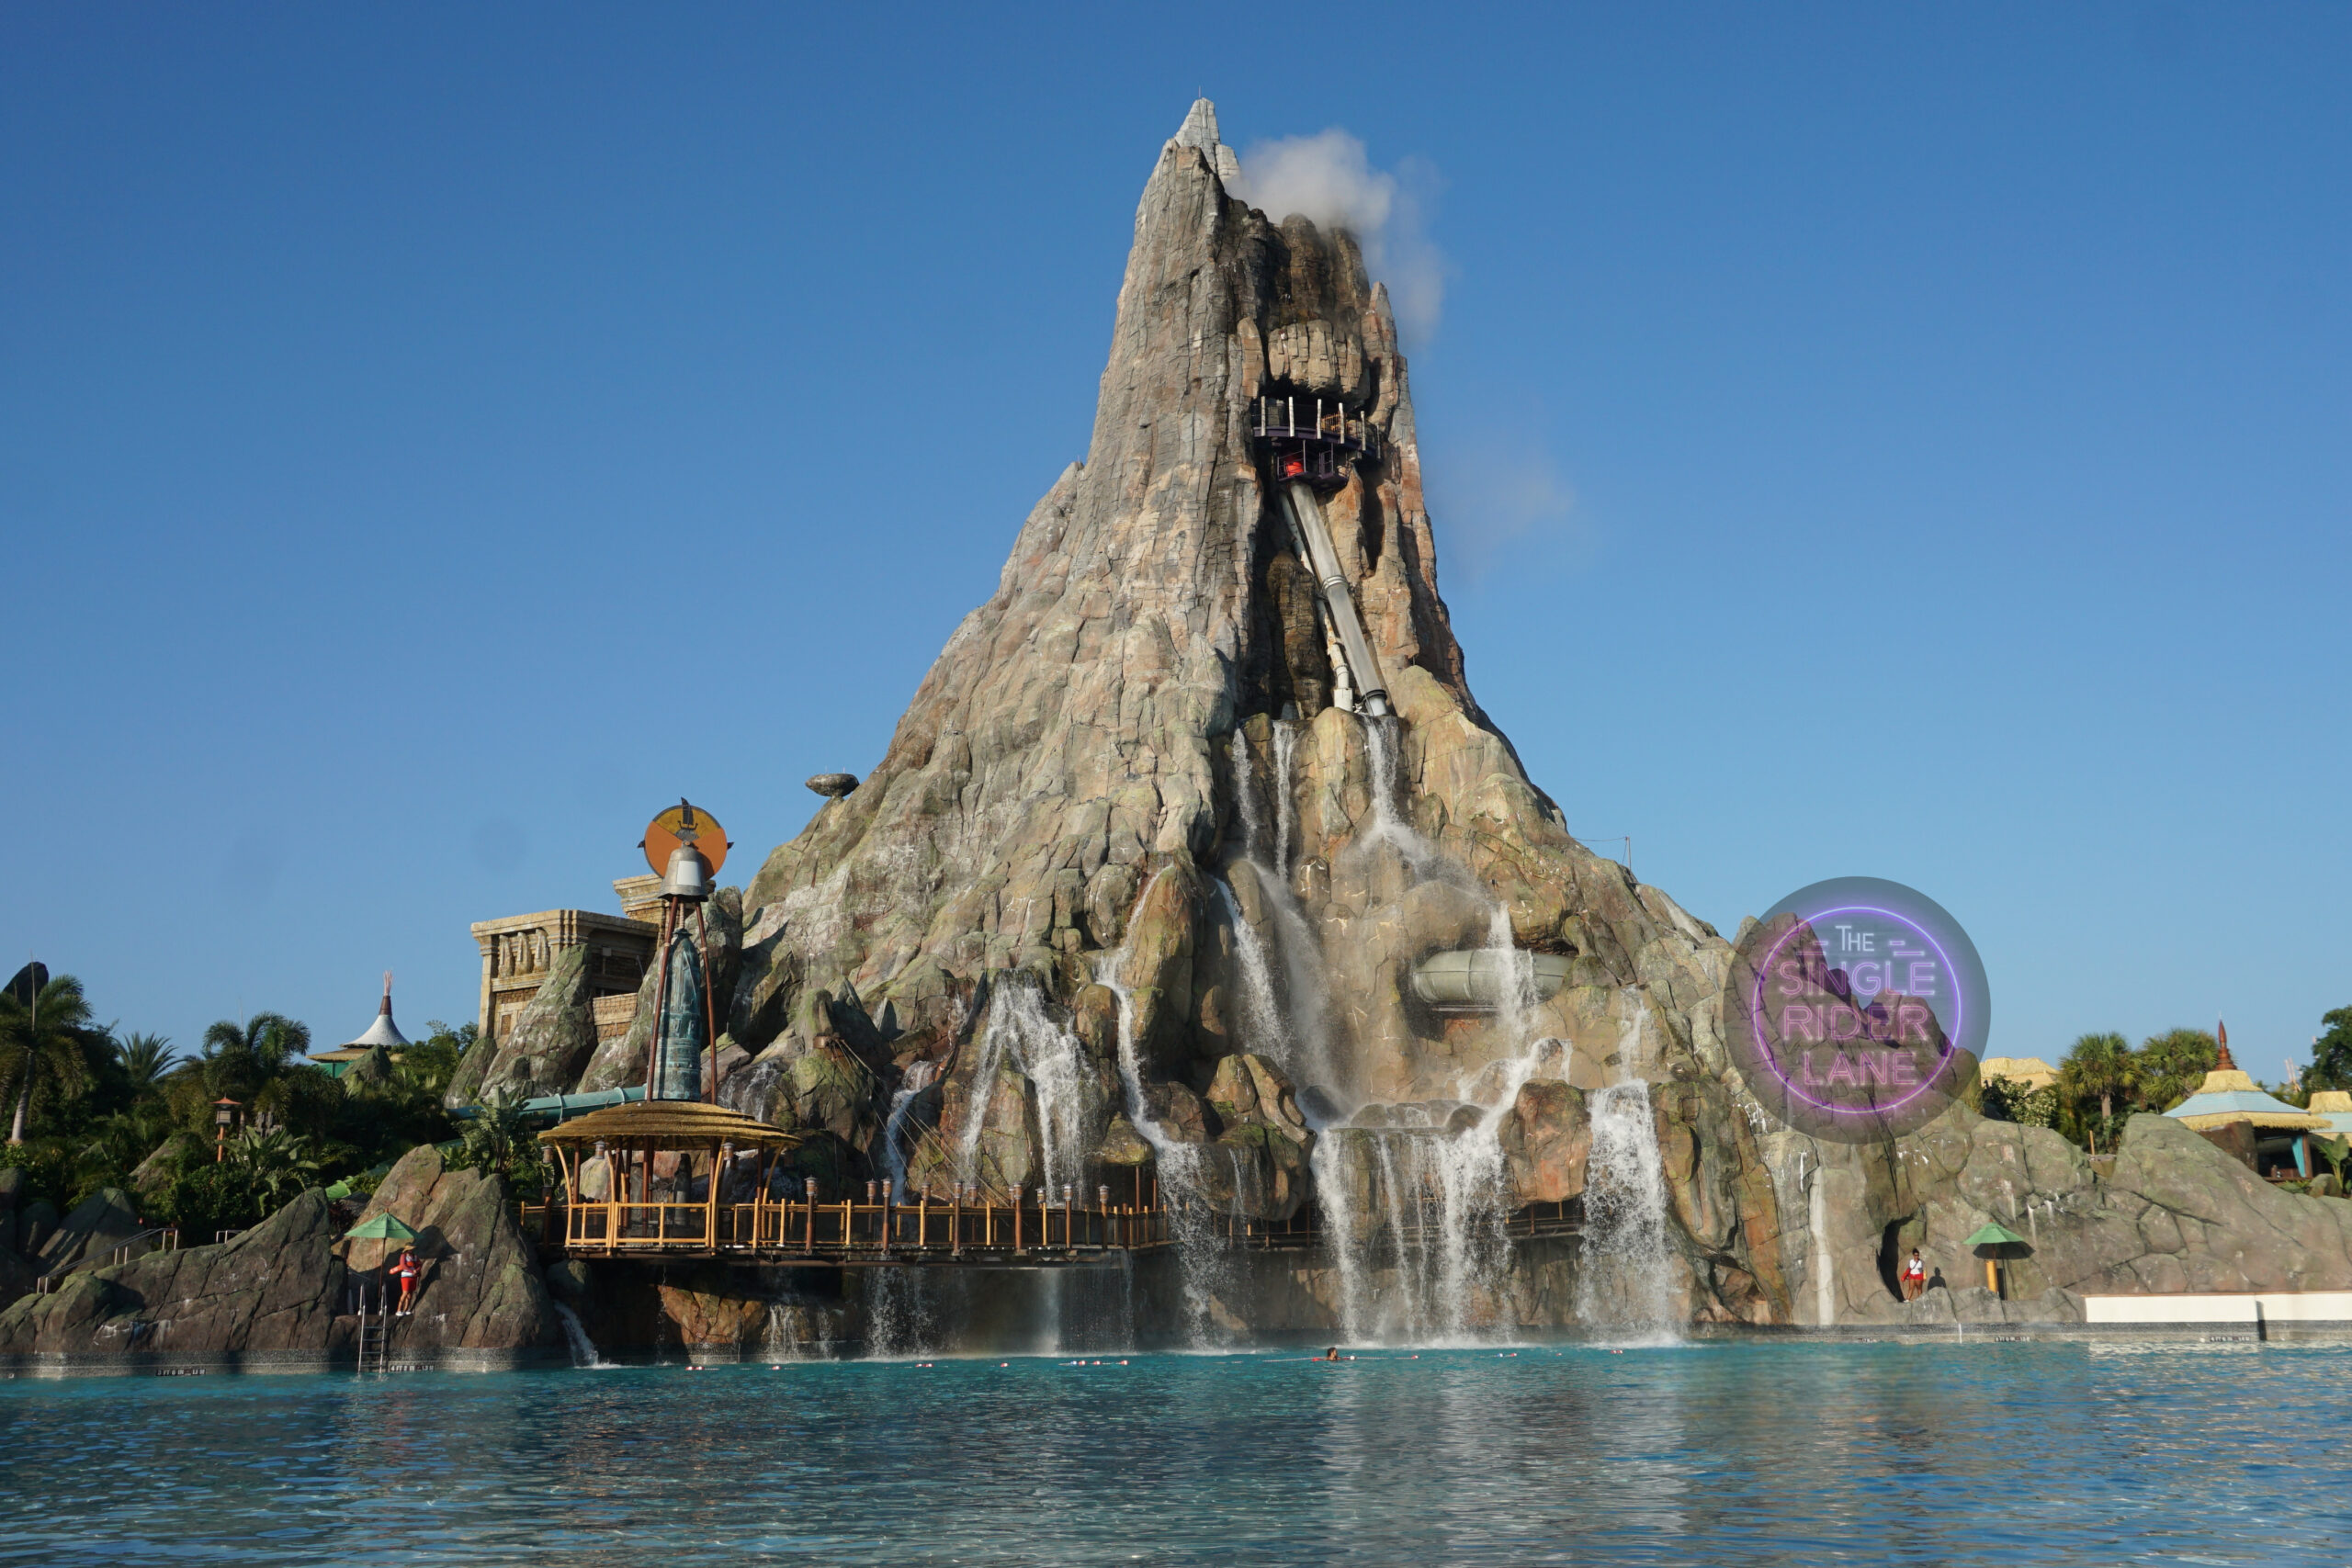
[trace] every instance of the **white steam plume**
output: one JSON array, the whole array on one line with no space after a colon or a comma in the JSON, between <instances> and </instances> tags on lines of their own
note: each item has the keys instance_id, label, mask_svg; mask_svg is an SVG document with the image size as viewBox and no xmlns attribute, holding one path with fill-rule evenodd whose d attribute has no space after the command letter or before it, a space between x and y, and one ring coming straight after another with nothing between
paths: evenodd
<instances>
[{"instance_id":1,"label":"white steam plume","mask_svg":"<svg viewBox=\"0 0 2352 1568\"><path fill-rule=\"evenodd\" d=\"M1575 512L1575 494L1550 453L1533 437L1498 439L1491 435L1460 444L1423 432L1422 444L1429 468L1430 509L1444 520L1450 567L1476 583L1507 558L1523 558L1522 542L1563 547L1578 564L1590 556L1598 540Z\"/></svg>"},{"instance_id":2,"label":"white steam plume","mask_svg":"<svg viewBox=\"0 0 2352 1568\"><path fill-rule=\"evenodd\" d=\"M1236 193L1277 220L1296 213L1322 226L1345 227L1356 235L1374 279L1386 283L1401 333L1423 343L1437 328L1448 265L1442 253L1428 238L1424 221L1439 184L1433 167L1421 159L1404 159L1393 173L1372 168L1363 141L1336 127L1317 134L1253 143L1242 159Z\"/></svg>"}]
</instances>

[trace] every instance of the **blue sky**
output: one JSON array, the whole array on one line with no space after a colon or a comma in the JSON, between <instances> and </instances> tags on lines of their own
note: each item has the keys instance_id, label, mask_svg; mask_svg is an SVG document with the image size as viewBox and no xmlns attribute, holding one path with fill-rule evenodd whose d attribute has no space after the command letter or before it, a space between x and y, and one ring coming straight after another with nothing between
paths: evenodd
<instances>
[{"instance_id":1,"label":"blue sky","mask_svg":"<svg viewBox=\"0 0 2352 1568\"><path fill-rule=\"evenodd\" d=\"M2352 245L2352 11L2340 6L1346 8L1277 38L1255 10L89 6L0 9L0 536L12 568L0 627L0 809L13 825L0 946L83 976L99 1015L192 1043L212 1018L276 1007L337 1040L363 1027L388 967L406 1025L473 1013L472 919L554 906L609 908L646 817L686 793L736 839L735 881L807 819L806 774L867 768L956 618L988 593L1022 515L1085 443L1136 194L1195 91L1211 95L1236 146L1341 128L1406 182L1446 275L1442 312L1408 343L1447 592L1476 692L1581 833L1632 836L1635 870L1724 929L1818 877L1871 874L1920 886L1969 927L1991 976L1994 1052L2053 1055L2078 1032L2229 1021L2245 1066L2272 1078L2351 991L2345 792Z\"/></svg>"}]
</instances>

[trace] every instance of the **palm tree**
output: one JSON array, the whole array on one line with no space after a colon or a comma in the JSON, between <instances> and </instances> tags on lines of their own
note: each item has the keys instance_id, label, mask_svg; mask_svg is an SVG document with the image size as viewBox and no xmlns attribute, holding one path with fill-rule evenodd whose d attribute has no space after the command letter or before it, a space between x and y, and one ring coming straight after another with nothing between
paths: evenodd
<instances>
[{"instance_id":1,"label":"palm tree","mask_svg":"<svg viewBox=\"0 0 2352 1568\"><path fill-rule=\"evenodd\" d=\"M2101 1129L2112 1129L2114 1097L2130 1090L2135 1080L2135 1063L2127 1038L2116 1032L2098 1032L2083 1034L2074 1043L2061 1066L2061 1079L2072 1099L2096 1097L2101 1106Z\"/></svg>"},{"instance_id":2,"label":"palm tree","mask_svg":"<svg viewBox=\"0 0 2352 1568\"><path fill-rule=\"evenodd\" d=\"M167 1037L153 1033L135 1032L116 1043L117 1060L130 1086L135 1098L141 1098L157 1089L178 1058Z\"/></svg>"},{"instance_id":3,"label":"palm tree","mask_svg":"<svg viewBox=\"0 0 2352 1568\"><path fill-rule=\"evenodd\" d=\"M86 1079L88 1064L84 1048L91 1015L80 981L70 976L56 976L34 990L0 992L0 1084L15 1084L17 1092L8 1144L22 1145L29 1111L37 1095L78 1093Z\"/></svg>"},{"instance_id":4,"label":"palm tree","mask_svg":"<svg viewBox=\"0 0 2352 1568\"><path fill-rule=\"evenodd\" d=\"M255 1014L243 1027L229 1020L217 1021L205 1032L201 1059L208 1090L216 1098L225 1096L248 1101L281 1072L289 1059L308 1054L311 1038L306 1025L276 1013L266 1011Z\"/></svg>"},{"instance_id":5,"label":"palm tree","mask_svg":"<svg viewBox=\"0 0 2352 1568\"><path fill-rule=\"evenodd\" d=\"M2144 1103L2152 1111L2168 1111L2199 1086L2203 1078L2218 1063L2219 1044L2214 1034L2199 1029L2180 1028L2144 1039L2136 1054L2136 1080Z\"/></svg>"}]
</instances>

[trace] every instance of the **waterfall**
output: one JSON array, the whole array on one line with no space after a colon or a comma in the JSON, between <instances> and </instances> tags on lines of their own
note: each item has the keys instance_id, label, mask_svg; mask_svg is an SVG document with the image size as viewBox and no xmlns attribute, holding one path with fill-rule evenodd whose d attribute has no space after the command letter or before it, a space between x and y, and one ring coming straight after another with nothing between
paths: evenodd
<instances>
[{"instance_id":1,"label":"waterfall","mask_svg":"<svg viewBox=\"0 0 2352 1568\"><path fill-rule=\"evenodd\" d=\"M1461 1100L1412 1110L1407 1125L1397 1125L1397 1107L1378 1124L1323 1130L1315 1158L1317 1197L1331 1240L1343 1329L1352 1337L1462 1342L1504 1324L1510 1251L1504 1225L1514 1201L1499 1134L1524 1083L1540 1073L1566 1078L1567 1046L1556 1038L1534 1038L1537 1002L1532 955L1516 945L1506 904L1491 904L1486 943L1504 981L1495 1010L1493 1032L1512 1055L1472 1073L1457 1089ZM1369 818L1357 832L1351 853L1385 847L1397 852L1414 878L1442 875L1470 883L1467 874L1406 822L1402 808L1396 720L1363 718L1372 800ZM1393 1286L1383 1292L1374 1279L1383 1256L1393 1260ZM1351 1179L1351 1159L1362 1162L1361 1179Z\"/></svg>"},{"instance_id":2,"label":"waterfall","mask_svg":"<svg viewBox=\"0 0 2352 1568\"><path fill-rule=\"evenodd\" d=\"M923 1353L933 1348L930 1340L934 1320L924 1289L922 1270L902 1267L882 1267L865 1270L865 1350L868 1357L891 1357Z\"/></svg>"},{"instance_id":3,"label":"waterfall","mask_svg":"<svg viewBox=\"0 0 2352 1568\"><path fill-rule=\"evenodd\" d=\"M978 1179L978 1146L995 1098L996 1083L1011 1032L1000 1024L1001 1010L993 1000L988 1023L983 1030L970 1083L965 1122L959 1131L955 1168L956 1183L965 1185Z\"/></svg>"},{"instance_id":4,"label":"waterfall","mask_svg":"<svg viewBox=\"0 0 2352 1568\"><path fill-rule=\"evenodd\" d=\"M1317 1086L1328 1095L1337 1092L1324 1031L1323 990L1311 950L1312 935L1301 913L1275 908L1294 1006L1311 1021L1311 1030L1298 1031L1286 1022L1275 990L1265 944L1258 931L1244 917L1228 883L1219 879L1214 886L1233 934L1243 979L1242 1020L1248 1047L1276 1061L1299 1087ZM1272 903L1271 875L1259 866L1259 888ZM1296 1007L1303 997L1307 1006Z\"/></svg>"},{"instance_id":5,"label":"waterfall","mask_svg":"<svg viewBox=\"0 0 2352 1568\"><path fill-rule=\"evenodd\" d=\"M1585 1197L1585 1225L1578 1269L1577 1314L1587 1328L1671 1338L1677 1321L1668 1289L1671 1259L1668 1245L1663 1166L1646 1084L1634 1079L1598 1090L1589 1102L1592 1134Z\"/></svg>"},{"instance_id":6,"label":"waterfall","mask_svg":"<svg viewBox=\"0 0 2352 1568\"><path fill-rule=\"evenodd\" d=\"M574 1368L605 1369L616 1365L605 1359L592 1341L575 1311L564 1302L550 1299L550 1303L561 1322Z\"/></svg>"},{"instance_id":7,"label":"waterfall","mask_svg":"<svg viewBox=\"0 0 2352 1568\"><path fill-rule=\"evenodd\" d=\"M1400 722L1394 717L1363 717L1368 765L1372 818L1368 828L1357 835L1357 845L1384 844L1395 849L1416 876L1427 876L1438 868L1442 857L1438 848L1411 826L1401 811L1401 782L1396 729Z\"/></svg>"},{"instance_id":8,"label":"waterfall","mask_svg":"<svg viewBox=\"0 0 2352 1568\"><path fill-rule=\"evenodd\" d=\"M1224 1270L1223 1244L1215 1233L1211 1213L1202 1198L1201 1147L1170 1138L1151 1114L1144 1088L1131 994L1121 974L1128 949L1124 945L1102 958L1096 977L1116 999L1118 1066L1131 1123L1153 1150L1161 1204L1168 1207L1177 1246L1186 1314L1193 1341L1198 1346L1208 1343L1214 1295ZM1140 897L1146 900L1161 873L1155 873Z\"/></svg>"},{"instance_id":9,"label":"waterfall","mask_svg":"<svg viewBox=\"0 0 2352 1568\"><path fill-rule=\"evenodd\" d=\"M1272 725L1276 770L1276 838L1273 866L1276 880L1283 884L1287 893L1294 828L1294 759L1296 727L1276 719Z\"/></svg>"},{"instance_id":10,"label":"waterfall","mask_svg":"<svg viewBox=\"0 0 2352 1568\"><path fill-rule=\"evenodd\" d=\"M1482 1100L1393 1109L1389 1114L1412 1117L1412 1125L1335 1128L1321 1134L1312 1157L1318 1199L1338 1276L1342 1327L1351 1339L1419 1343L1466 1343L1502 1326L1510 1252L1503 1226L1513 1202L1499 1132L1524 1083L1540 1074L1566 1077L1567 1046L1548 1037L1479 1075ZM1385 1282L1377 1276L1384 1259L1394 1270Z\"/></svg>"},{"instance_id":11,"label":"waterfall","mask_svg":"<svg viewBox=\"0 0 2352 1568\"><path fill-rule=\"evenodd\" d=\"M1352 1085L1343 1081L1330 1046L1329 994L1322 952L1314 929L1287 883L1277 876L1261 875L1260 882L1283 960L1289 1012L1289 1033L1295 1042L1299 1064L1294 1075L1303 1074L1344 1111L1354 1104Z\"/></svg>"},{"instance_id":12,"label":"waterfall","mask_svg":"<svg viewBox=\"0 0 2352 1568\"><path fill-rule=\"evenodd\" d=\"M1310 1169L1325 1233L1338 1275L1340 1333L1350 1343L1364 1343L1371 1335L1367 1317L1370 1263L1362 1227L1355 1213L1343 1140L1337 1134L1319 1132L1310 1151Z\"/></svg>"},{"instance_id":13,"label":"waterfall","mask_svg":"<svg viewBox=\"0 0 2352 1568\"><path fill-rule=\"evenodd\" d=\"M906 1125L914 1100L936 1079L940 1064L933 1060L918 1060L909 1066L899 1088L893 1093L884 1128L882 1141L886 1168L894 1183L894 1190L903 1195L906 1190L907 1139Z\"/></svg>"},{"instance_id":14,"label":"waterfall","mask_svg":"<svg viewBox=\"0 0 2352 1568\"><path fill-rule=\"evenodd\" d=\"M1230 735L1229 747L1238 814L1243 830L1243 851L1245 858L1257 860L1265 834L1262 809L1257 797L1252 753L1244 731L1238 728Z\"/></svg>"},{"instance_id":15,"label":"waterfall","mask_svg":"<svg viewBox=\"0 0 2352 1568\"><path fill-rule=\"evenodd\" d=\"M1827 1207L1824 1168L1815 1159L1809 1193L1809 1224L1812 1244L1808 1261L1815 1288L1816 1322L1818 1326L1830 1326L1836 1320L1836 1299L1832 1254L1827 1231Z\"/></svg>"},{"instance_id":16,"label":"waterfall","mask_svg":"<svg viewBox=\"0 0 2352 1568\"><path fill-rule=\"evenodd\" d=\"M1232 929L1244 972L1246 1021L1251 1048L1277 1061L1300 1087L1317 1086L1328 1095L1345 1097L1335 1077L1328 1046L1327 998L1318 943L1286 879L1290 821L1292 729L1276 724L1278 811L1274 863L1270 866L1260 855L1267 833L1250 750L1241 730L1232 732L1231 749L1238 807L1243 829L1243 857L1256 873L1260 895L1282 955L1290 1014L1287 1020L1273 982L1266 939L1243 919L1228 885L1220 883L1218 894Z\"/></svg>"},{"instance_id":17,"label":"waterfall","mask_svg":"<svg viewBox=\"0 0 2352 1568\"><path fill-rule=\"evenodd\" d=\"M1043 1181L1052 1191L1077 1181L1082 1167L1086 1077L1080 1041L1048 1014L1043 994L1034 984L1016 978L999 987L991 1002L972 1082L970 1112L959 1134L956 1179L963 1183L977 1179L978 1149L1001 1069L1009 1055L1029 1083L1038 1112L1039 1155ZM1026 1173L999 1173L1024 1179Z\"/></svg>"},{"instance_id":18,"label":"waterfall","mask_svg":"<svg viewBox=\"0 0 2352 1568\"><path fill-rule=\"evenodd\" d=\"M763 1057L729 1075L718 1089L718 1101L722 1107L756 1120L770 1120L768 1100L777 1084L786 1077L786 1063L779 1057Z\"/></svg>"}]
</instances>

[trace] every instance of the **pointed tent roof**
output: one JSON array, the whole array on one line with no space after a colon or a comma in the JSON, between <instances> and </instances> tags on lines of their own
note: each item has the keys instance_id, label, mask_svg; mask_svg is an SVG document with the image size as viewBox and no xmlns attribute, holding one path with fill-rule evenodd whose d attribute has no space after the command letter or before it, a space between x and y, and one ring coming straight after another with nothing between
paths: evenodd
<instances>
[{"instance_id":1,"label":"pointed tent roof","mask_svg":"<svg viewBox=\"0 0 2352 1568\"><path fill-rule=\"evenodd\" d=\"M384 987L378 1015L366 1032L347 1043L349 1047L370 1048L379 1045L388 1048L405 1048L410 1043L399 1031L393 1020L391 996L391 975L387 971L384 976Z\"/></svg>"},{"instance_id":2,"label":"pointed tent roof","mask_svg":"<svg viewBox=\"0 0 2352 1568\"><path fill-rule=\"evenodd\" d=\"M368 1030L356 1038L333 1049L312 1053L307 1059L339 1074L345 1070L345 1065L364 1058L376 1049L404 1050L412 1043L398 1029L393 1020L391 1005L391 974L387 971L384 975L384 988L378 1014Z\"/></svg>"},{"instance_id":3,"label":"pointed tent roof","mask_svg":"<svg viewBox=\"0 0 2352 1568\"><path fill-rule=\"evenodd\" d=\"M2297 1110L2263 1090L2249 1075L2238 1069L2229 1051L2224 1022L2218 1027L2219 1054L2215 1068L2207 1074L2198 1091L2165 1115L2201 1132L2238 1122L2262 1128L2298 1130L2325 1129L2329 1124L2325 1118Z\"/></svg>"}]
</instances>

